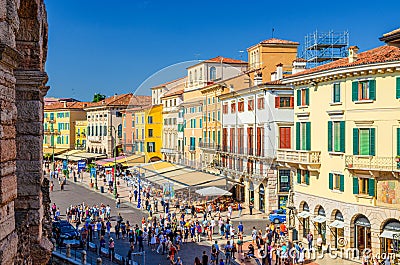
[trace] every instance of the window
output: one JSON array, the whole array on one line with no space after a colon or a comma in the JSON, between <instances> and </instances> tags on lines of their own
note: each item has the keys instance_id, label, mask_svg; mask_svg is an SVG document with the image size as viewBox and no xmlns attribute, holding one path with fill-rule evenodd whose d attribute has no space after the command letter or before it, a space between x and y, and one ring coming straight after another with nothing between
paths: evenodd
<instances>
[{"instance_id":1,"label":"window","mask_svg":"<svg viewBox=\"0 0 400 265\"><path fill-rule=\"evenodd\" d=\"M290 189L290 170L279 170L279 192L288 192Z\"/></svg>"},{"instance_id":2,"label":"window","mask_svg":"<svg viewBox=\"0 0 400 265\"><path fill-rule=\"evenodd\" d=\"M212 81L216 80L216 68L215 67L211 67L210 70L210 80Z\"/></svg>"},{"instance_id":3,"label":"window","mask_svg":"<svg viewBox=\"0 0 400 265\"><path fill-rule=\"evenodd\" d=\"M305 88L297 90L297 106L308 106L309 104L309 88Z\"/></svg>"},{"instance_id":4,"label":"window","mask_svg":"<svg viewBox=\"0 0 400 265\"><path fill-rule=\"evenodd\" d=\"M264 97L261 97L257 99L257 108L260 109L264 109L265 107L265 101Z\"/></svg>"},{"instance_id":5,"label":"window","mask_svg":"<svg viewBox=\"0 0 400 265\"><path fill-rule=\"evenodd\" d=\"M361 81L353 81L352 84L352 101L372 100L376 100L376 81L374 80L365 80Z\"/></svg>"},{"instance_id":6,"label":"window","mask_svg":"<svg viewBox=\"0 0 400 265\"><path fill-rule=\"evenodd\" d=\"M334 85L333 83L332 94L332 101L333 103L337 103L341 102L341 92L340 83L335 83Z\"/></svg>"},{"instance_id":7,"label":"window","mask_svg":"<svg viewBox=\"0 0 400 265\"><path fill-rule=\"evenodd\" d=\"M236 104L237 103L233 102L231 104L231 113L235 113L236 111Z\"/></svg>"},{"instance_id":8,"label":"window","mask_svg":"<svg viewBox=\"0 0 400 265\"><path fill-rule=\"evenodd\" d=\"M228 104L224 104L223 107L223 114L227 114L228 112Z\"/></svg>"},{"instance_id":9,"label":"window","mask_svg":"<svg viewBox=\"0 0 400 265\"><path fill-rule=\"evenodd\" d=\"M310 172L307 170L305 170L297 169L297 182L298 184L302 184L309 185L310 181Z\"/></svg>"},{"instance_id":10,"label":"window","mask_svg":"<svg viewBox=\"0 0 400 265\"><path fill-rule=\"evenodd\" d=\"M122 124L119 124L117 128L119 128L117 130L118 138L122 138Z\"/></svg>"},{"instance_id":11,"label":"window","mask_svg":"<svg viewBox=\"0 0 400 265\"><path fill-rule=\"evenodd\" d=\"M290 149L291 147L291 127L280 127L279 130L279 148L284 149Z\"/></svg>"},{"instance_id":12,"label":"window","mask_svg":"<svg viewBox=\"0 0 400 265\"><path fill-rule=\"evenodd\" d=\"M194 137L190 137L190 148L189 146L190 150L195 150L196 142L196 138Z\"/></svg>"},{"instance_id":13,"label":"window","mask_svg":"<svg viewBox=\"0 0 400 265\"><path fill-rule=\"evenodd\" d=\"M396 80L396 99L400 99L400 77L397 77Z\"/></svg>"},{"instance_id":14,"label":"window","mask_svg":"<svg viewBox=\"0 0 400 265\"><path fill-rule=\"evenodd\" d=\"M375 154L375 128L354 128L353 131L353 154L356 155L367 155L374 156Z\"/></svg>"},{"instance_id":15,"label":"window","mask_svg":"<svg viewBox=\"0 0 400 265\"><path fill-rule=\"evenodd\" d=\"M253 111L254 109L254 100L253 99L249 99L248 102L248 111Z\"/></svg>"},{"instance_id":16,"label":"window","mask_svg":"<svg viewBox=\"0 0 400 265\"><path fill-rule=\"evenodd\" d=\"M375 196L375 179L371 178L363 177L353 177L353 194L362 194L371 196Z\"/></svg>"},{"instance_id":17,"label":"window","mask_svg":"<svg viewBox=\"0 0 400 265\"><path fill-rule=\"evenodd\" d=\"M147 145L147 152L155 152L155 142L148 142Z\"/></svg>"},{"instance_id":18,"label":"window","mask_svg":"<svg viewBox=\"0 0 400 265\"><path fill-rule=\"evenodd\" d=\"M244 101L242 100L243 101L239 101L238 104L238 112L244 112Z\"/></svg>"},{"instance_id":19,"label":"window","mask_svg":"<svg viewBox=\"0 0 400 265\"><path fill-rule=\"evenodd\" d=\"M328 151L331 152L345 152L345 121L338 121L336 122L328 121Z\"/></svg>"},{"instance_id":20,"label":"window","mask_svg":"<svg viewBox=\"0 0 400 265\"><path fill-rule=\"evenodd\" d=\"M189 72L189 81L191 85L193 83L192 72Z\"/></svg>"},{"instance_id":21,"label":"window","mask_svg":"<svg viewBox=\"0 0 400 265\"><path fill-rule=\"evenodd\" d=\"M296 150L311 150L311 123L309 122L296 122Z\"/></svg>"},{"instance_id":22,"label":"window","mask_svg":"<svg viewBox=\"0 0 400 265\"><path fill-rule=\"evenodd\" d=\"M153 137L153 129L148 129L148 137Z\"/></svg>"},{"instance_id":23,"label":"window","mask_svg":"<svg viewBox=\"0 0 400 265\"><path fill-rule=\"evenodd\" d=\"M344 190L344 175L340 174L333 173L329 173L329 189L332 190L338 190L343 192Z\"/></svg>"},{"instance_id":24,"label":"window","mask_svg":"<svg viewBox=\"0 0 400 265\"><path fill-rule=\"evenodd\" d=\"M199 81L203 80L202 79L202 68L200 68L199 71Z\"/></svg>"},{"instance_id":25,"label":"window","mask_svg":"<svg viewBox=\"0 0 400 265\"><path fill-rule=\"evenodd\" d=\"M153 124L153 117L152 116L148 116L148 124Z\"/></svg>"},{"instance_id":26,"label":"window","mask_svg":"<svg viewBox=\"0 0 400 265\"><path fill-rule=\"evenodd\" d=\"M197 69L195 69L194 74L194 82L198 83L197 82L198 80L197 79Z\"/></svg>"},{"instance_id":27,"label":"window","mask_svg":"<svg viewBox=\"0 0 400 265\"><path fill-rule=\"evenodd\" d=\"M275 100L275 108L293 108L293 97L288 96L286 97L276 97Z\"/></svg>"},{"instance_id":28,"label":"window","mask_svg":"<svg viewBox=\"0 0 400 265\"><path fill-rule=\"evenodd\" d=\"M103 135L106 136L107 136L107 127L105 124L103 127Z\"/></svg>"}]
</instances>

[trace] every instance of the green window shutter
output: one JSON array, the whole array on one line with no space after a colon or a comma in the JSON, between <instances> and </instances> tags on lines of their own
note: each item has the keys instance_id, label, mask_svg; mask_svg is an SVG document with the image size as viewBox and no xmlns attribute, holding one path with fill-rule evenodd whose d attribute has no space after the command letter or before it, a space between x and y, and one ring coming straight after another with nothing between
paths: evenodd
<instances>
[{"instance_id":1,"label":"green window shutter","mask_svg":"<svg viewBox=\"0 0 400 265\"><path fill-rule=\"evenodd\" d=\"M344 175L340 175L340 191L344 192Z\"/></svg>"},{"instance_id":2,"label":"green window shutter","mask_svg":"<svg viewBox=\"0 0 400 265\"><path fill-rule=\"evenodd\" d=\"M345 152L345 121L340 121L340 152Z\"/></svg>"},{"instance_id":3,"label":"green window shutter","mask_svg":"<svg viewBox=\"0 0 400 265\"><path fill-rule=\"evenodd\" d=\"M353 128L353 155L358 155L359 153L359 132L358 128Z\"/></svg>"},{"instance_id":4,"label":"green window shutter","mask_svg":"<svg viewBox=\"0 0 400 265\"><path fill-rule=\"evenodd\" d=\"M340 102L340 91L341 93L340 83L336 84L334 84L335 89L334 90L334 102Z\"/></svg>"},{"instance_id":5,"label":"green window shutter","mask_svg":"<svg viewBox=\"0 0 400 265\"><path fill-rule=\"evenodd\" d=\"M372 100L376 100L376 80L369 80L369 99Z\"/></svg>"},{"instance_id":6,"label":"green window shutter","mask_svg":"<svg viewBox=\"0 0 400 265\"><path fill-rule=\"evenodd\" d=\"M310 183L310 177L309 172L307 169L305 172L305 182L308 186Z\"/></svg>"},{"instance_id":7,"label":"green window shutter","mask_svg":"<svg viewBox=\"0 0 400 265\"><path fill-rule=\"evenodd\" d=\"M333 190L333 173L329 173L329 189L332 190Z\"/></svg>"},{"instance_id":8,"label":"green window shutter","mask_svg":"<svg viewBox=\"0 0 400 265\"><path fill-rule=\"evenodd\" d=\"M300 150L300 122L296 122L296 150Z\"/></svg>"},{"instance_id":9,"label":"green window shutter","mask_svg":"<svg viewBox=\"0 0 400 265\"><path fill-rule=\"evenodd\" d=\"M297 183L300 184L301 184L301 170L299 169L297 169Z\"/></svg>"},{"instance_id":10,"label":"green window shutter","mask_svg":"<svg viewBox=\"0 0 400 265\"><path fill-rule=\"evenodd\" d=\"M375 196L375 179L368 179L368 194L371 196Z\"/></svg>"},{"instance_id":11,"label":"green window shutter","mask_svg":"<svg viewBox=\"0 0 400 265\"><path fill-rule=\"evenodd\" d=\"M297 106L301 106L301 90L297 90Z\"/></svg>"},{"instance_id":12,"label":"green window shutter","mask_svg":"<svg viewBox=\"0 0 400 265\"><path fill-rule=\"evenodd\" d=\"M400 99L400 77L397 77L396 80L396 98L399 99Z\"/></svg>"},{"instance_id":13,"label":"green window shutter","mask_svg":"<svg viewBox=\"0 0 400 265\"><path fill-rule=\"evenodd\" d=\"M357 177L353 177L353 194L359 194L359 181Z\"/></svg>"},{"instance_id":14,"label":"green window shutter","mask_svg":"<svg viewBox=\"0 0 400 265\"><path fill-rule=\"evenodd\" d=\"M352 84L352 101L358 101L358 81L353 81Z\"/></svg>"},{"instance_id":15,"label":"green window shutter","mask_svg":"<svg viewBox=\"0 0 400 265\"><path fill-rule=\"evenodd\" d=\"M306 150L311 150L311 122L306 122Z\"/></svg>"},{"instance_id":16,"label":"green window shutter","mask_svg":"<svg viewBox=\"0 0 400 265\"><path fill-rule=\"evenodd\" d=\"M376 129L375 128L371 128L370 131L370 155L375 156L375 138L376 140L375 133Z\"/></svg>"},{"instance_id":17,"label":"green window shutter","mask_svg":"<svg viewBox=\"0 0 400 265\"><path fill-rule=\"evenodd\" d=\"M331 152L332 150L332 123L333 123L332 121L328 121L328 151Z\"/></svg>"},{"instance_id":18,"label":"green window shutter","mask_svg":"<svg viewBox=\"0 0 400 265\"><path fill-rule=\"evenodd\" d=\"M397 156L400 156L400 128L397 128Z\"/></svg>"},{"instance_id":19,"label":"green window shutter","mask_svg":"<svg viewBox=\"0 0 400 265\"><path fill-rule=\"evenodd\" d=\"M306 90L305 95L305 102L308 107L309 105L309 88L304 89Z\"/></svg>"}]
</instances>

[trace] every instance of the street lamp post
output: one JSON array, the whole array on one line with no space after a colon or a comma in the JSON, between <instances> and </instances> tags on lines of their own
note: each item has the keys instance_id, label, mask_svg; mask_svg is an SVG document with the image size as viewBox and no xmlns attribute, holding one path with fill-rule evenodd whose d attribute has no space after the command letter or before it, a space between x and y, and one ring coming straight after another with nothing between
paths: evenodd
<instances>
[{"instance_id":1,"label":"street lamp post","mask_svg":"<svg viewBox=\"0 0 400 265\"><path fill-rule=\"evenodd\" d=\"M115 137L113 138L114 160L114 164L113 179L114 177L113 184L113 192L114 198L117 198L117 191L116 170L116 166L117 148L116 141L117 133L116 128L112 125L111 124L110 129L112 128L114 131ZM111 137L113 137L112 135L112 131L110 130Z\"/></svg>"}]
</instances>

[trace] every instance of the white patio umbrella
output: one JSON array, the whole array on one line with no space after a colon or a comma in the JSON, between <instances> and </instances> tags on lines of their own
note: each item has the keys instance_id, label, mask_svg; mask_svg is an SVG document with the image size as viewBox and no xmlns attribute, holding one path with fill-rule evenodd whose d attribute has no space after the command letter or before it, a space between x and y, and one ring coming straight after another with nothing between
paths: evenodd
<instances>
[{"instance_id":1,"label":"white patio umbrella","mask_svg":"<svg viewBox=\"0 0 400 265\"><path fill-rule=\"evenodd\" d=\"M221 196L228 195L228 196L232 195L232 193L228 191L222 189L214 186L205 188L197 190L196 189L196 193L201 195L202 196Z\"/></svg>"}]
</instances>

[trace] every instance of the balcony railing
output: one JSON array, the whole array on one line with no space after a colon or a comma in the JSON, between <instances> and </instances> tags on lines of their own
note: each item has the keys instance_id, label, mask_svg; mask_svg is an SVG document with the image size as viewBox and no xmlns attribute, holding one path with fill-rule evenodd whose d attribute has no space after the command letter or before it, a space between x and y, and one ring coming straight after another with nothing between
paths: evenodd
<instances>
[{"instance_id":1,"label":"balcony railing","mask_svg":"<svg viewBox=\"0 0 400 265\"><path fill-rule=\"evenodd\" d=\"M88 139L90 142L101 142L102 140L102 136L89 136Z\"/></svg>"},{"instance_id":2,"label":"balcony railing","mask_svg":"<svg viewBox=\"0 0 400 265\"><path fill-rule=\"evenodd\" d=\"M368 170L389 171L400 171L400 158L392 157L367 156L347 155L345 158L345 164L348 169L363 169Z\"/></svg>"},{"instance_id":3,"label":"balcony railing","mask_svg":"<svg viewBox=\"0 0 400 265\"><path fill-rule=\"evenodd\" d=\"M321 152L319 151L315 151L293 150L287 150L279 149L281 150L277 150L277 161L292 163L309 164L321 164Z\"/></svg>"},{"instance_id":4,"label":"balcony railing","mask_svg":"<svg viewBox=\"0 0 400 265\"><path fill-rule=\"evenodd\" d=\"M161 148L161 153L165 153L169 154L178 153L178 150L174 148Z\"/></svg>"},{"instance_id":5,"label":"balcony railing","mask_svg":"<svg viewBox=\"0 0 400 265\"><path fill-rule=\"evenodd\" d=\"M219 151L220 149L220 145L215 143L210 143L200 142L199 145L200 148L204 149L208 149L216 151Z\"/></svg>"}]
</instances>

